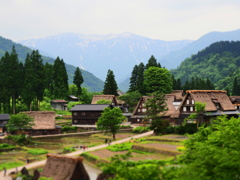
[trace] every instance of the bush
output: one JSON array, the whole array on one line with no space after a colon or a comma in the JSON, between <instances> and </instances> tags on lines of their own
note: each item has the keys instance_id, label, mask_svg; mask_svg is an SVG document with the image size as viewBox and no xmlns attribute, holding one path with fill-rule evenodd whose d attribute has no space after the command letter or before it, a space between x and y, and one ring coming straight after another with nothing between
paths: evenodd
<instances>
[{"instance_id":1,"label":"bush","mask_svg":"<svg viewBox=\"0 0 240 180\"><path fill-rule=\"evenodd\" d=\"M25 165L23 163L17 162L4 162L6 163L1 162L0 165L0 171L3 170L4 166L6 169L9 169L20 166Z\"/></svg>"},{"instance_id":2,"label":"bush","mask_svg":"<svg viewBox=\"0 0 240 180\"><path fill-rule=\"evenodd\" d=\"M69 147L64 147L63 152L71 152L76 151L76 149Z\"/></svg>"},{"instance_id":3,"label":"bush","mask_svg":"<svg viewBox=\"0 0 240 180\"><path fill-rule=\"evenodd\" d=\"M49 152L47 150L43 149L29 149L28 152L29 154L38 155L46 154Z\"/></svg>"},{"instance_id":4,"label":"bush","mask_svg":"<svg viewBox=\"0 0 240 180\"><path fill-rule=\"evenodd\" d=\"M110 146L107 147L108 150L116 152L119 151L123 151L130 150L132 147L132 143L127 142L127 143L118 144Z\"/></svg>"},{"instance_id":5,"label":"bush","mask_svg":"<svg viewBox=\"0 0 240 180\"><path fill-rule=\"evenodd\" d=\"M33 142L32 139L32 137L30 136L28 136L24 134L19 134L21 135L9 135L6 137L4 138L7 139L13 142L13 143L22 144L28 144Z\"/></svg>"},{"instance_id":6,"label":"bush","mask_svg":"<svg viewBox=\"0 0 240 180\"><path fill-rule=\"evenodd\" d=\"M63 126L61 130L63 131L61 132L75 131L77 131L78 127L74 126L65 126L67 125Z\"/></svg>"},{"instance_id":7,"label":"bush","mask_svg":"<svg viewBox=\"0 0 240 180\"><path fill-rule=\"evenodd\" d=\"M15 146L4 143L3 143L1 144L0 145L0 149L8 149L15 148Z\"/></svg>"},{"instance_id":8,"label":"bush","mask_svg":"<svg viewBox=\"0 0 240 180\"><path fill-rule=\"evenodd\" d=\"M150 129L151 128L147 127L140 126L135 128L131 131L134 133L140 133L150 131Z\"/></svg>"}]
</instances>

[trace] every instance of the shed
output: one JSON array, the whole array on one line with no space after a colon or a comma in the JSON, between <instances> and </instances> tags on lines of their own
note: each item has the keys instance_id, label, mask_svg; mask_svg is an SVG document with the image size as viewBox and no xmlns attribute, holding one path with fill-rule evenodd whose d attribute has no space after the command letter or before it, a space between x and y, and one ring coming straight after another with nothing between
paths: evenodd
<instances>
[{"instance_id":1,"label":"shed","mask_svg":"<svg viewBox=\"0 0 240 180\"><path fill-rule=\"evenodd\" d=\"M67 101L63 100L53 100L49 103L51 103L51 107L54 109L59 110L67 110Z\"/></svg>"},{"instance_id":2,"label":"shed","mask_svg":"<svg viewBox=\"0 0 240 180\"><path fill-rule=\"evenodd\" d=\"M9 114L0 114L0 133L4 133L6 131L6 127L5 127L7 123L10 118Z\"/></svg>"}]
</instances>

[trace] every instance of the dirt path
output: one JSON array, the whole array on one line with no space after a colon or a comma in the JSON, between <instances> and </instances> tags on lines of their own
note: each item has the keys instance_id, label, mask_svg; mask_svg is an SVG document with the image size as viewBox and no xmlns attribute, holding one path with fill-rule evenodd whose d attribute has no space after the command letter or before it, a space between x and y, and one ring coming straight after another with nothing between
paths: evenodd
<instances>
[{"instance_id":1,"label":"dirt path","mask_svg":"<svg viewBox=\"0 0 240 180\"><path fill-rule=\"evenodd\" d=\"M75 156L79 155L84 152L92 151L107 147L109 145L105 144L104 144L97 146L88 148L84 151L82 150L78 150L74 152L65 155L68 156ZM153 131L150 131L142 134L140 134L130 137L116 141L115 141L110 144L117 144L129 141L133 138L140 138L145 136L152 135L153 133ZM31 169L39 166L43 166L46 162L46 160L42 160L44 161L33 162L35 163L26 164L25 167L28 169ZM3 171L1 171L0 174L0 179L3 180L11 180L11 177L9 176L4 177ZM15 173L15 168L11 169L9 169L7 170L7 174L14 171ZM20 170L25 166L20 166L19 168L18 166L18 170ZM91 172L88 172L90 176L91 176L91 174ZM94 179L90 178L92 179L90 180L96 180ZM92 177L96 177L94 176L92 176Z\"/></svg>"}]
</instances>

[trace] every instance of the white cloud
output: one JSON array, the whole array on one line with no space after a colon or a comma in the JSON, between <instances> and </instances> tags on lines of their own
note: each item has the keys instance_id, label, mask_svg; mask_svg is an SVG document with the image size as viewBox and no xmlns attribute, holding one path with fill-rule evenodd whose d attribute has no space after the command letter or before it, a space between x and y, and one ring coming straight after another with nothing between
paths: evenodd
<instances>
[{"instance_id":1,"label":"white cloud","mask_svg":"<svg viewBox=\"0 0 240 180\"><path fill-rule=\"evenodd\" d=\"M191 39L196 39L208 32L215 31L226 31L240 29L240 1L234 0L194 0L165 0L161 1L157 0L133 0L129 1L125 0L38 0L0 0L0 21L1 25L0 32L0 36L13 39L17 39L35 37L48 36L66 32L71 32L85 34L105 34L126 32L130 32L152 38L166 40Z\"/></svg>"}]
</instances>

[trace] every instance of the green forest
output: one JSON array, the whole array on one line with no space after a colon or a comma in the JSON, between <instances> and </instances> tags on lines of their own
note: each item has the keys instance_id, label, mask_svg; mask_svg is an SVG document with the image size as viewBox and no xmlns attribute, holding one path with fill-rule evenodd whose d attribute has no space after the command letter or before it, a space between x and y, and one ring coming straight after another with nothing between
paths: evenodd
<instances>
[{"instance_id":1,"label":"green forest","mask_svg":"<svg viewBox=\"0 0 240 180\"><path fill-rule=\"evenodd\" d=\"M221 41L222 42L217 42L204 49L196 54L184 60L178 68L170 71L174 75L175 79L180 79L181 83L183 84L197 78L208 79L214 84L215 89L222 90L226 90L233 95L240 95L240 94L232 93L233 89L234 89L233 84L235 78L236 80L236 86L238 86L240 78L240 43L238 40L237 42Z\"/></svg>"}]
</instances>

